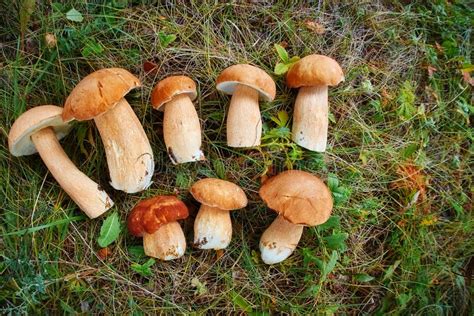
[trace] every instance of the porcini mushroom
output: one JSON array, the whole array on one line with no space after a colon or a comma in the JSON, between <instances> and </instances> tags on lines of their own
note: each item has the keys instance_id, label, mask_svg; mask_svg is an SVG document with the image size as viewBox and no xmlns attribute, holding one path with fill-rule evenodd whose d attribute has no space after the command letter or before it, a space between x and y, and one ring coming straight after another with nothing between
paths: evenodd
<instances>
[{"instance_id":1,"label":"porcini mushroom","mask_svg":"<svg viewBox=\"0 0 474 316\"><path fill-rule=\"evenodd\" d=\"M196 84L192 79L186 76L172 76L164 79L159 82L152 91L151 100L153 107L164 112L163 131L165 144L170 158L174 164L203 160L205 160L204 154L201 150L201 129L199 119L195 108L192 102L197 96Z\"/></svg>"},{"instance_id":2,"label":"porcini mushroom","mask_svg":"<svg viewBox=\"0 0 474 316\"><path fill-rule=\"evenodd\" d=\"M63 110L61 107L50 105L44 105L35 107L23 113L14 123L11 128L8 138L9 149L13 156L24 156L33 154L37 151L53 176L62 188L89 218L96 218L113 206L113 202L108 196L106 192L96 183L79 170L69 158L60 145L59 140L66 136L72 127L63 121L61 117Z\"/></svg>"},{"instance_id":3,"label":"porcini mushroom","mask_svg":"<svg viewBox=\"0 0 474 316\"><path fill-rule=\"evenodd\" d=\"M217 250L226 248L230 244L232 233L232 225L229 211L239 209L245 207L248 203L247 198L243 190L237 185L228 181L212 178L207 178L198 181L192 186L190 192L197 201L201 203L201 206L194 223L194 244L197 248L204 249L213 249Z\"/></svg>"},{"instance_id":4,"label":"porcini mushroom","mask_svg":"<svg viewBox=\"0 0 474 316\"><path fill-rule=\"evenodd\" d=\"M66 100L62 119L67 122L75 119L80 121L94 119L104 145L111 180L110 184L116 189L129 193L135 193L146 189L150 184L154 169L153 153L149 141L139 120L124 96L132 89L140 86L140 80L124 69L116 68L109 68L99 70L86 76L73 90Z\"/></svg>"},{"instance_id":5,"label":"porcini mushroom","mask_svg":"<svg viewBox=\"0 0 474 316\"><path fill-rule=\"evenodd\" d=\"M218 76L216 87L219 91L232 96L228 113L227 122L227 144L231 147L253 147L261 144L262 123L259 105L259 99L268 102L272 101L275 98L276 90L275 82L266 72L259 68L246 64L238 64L227 68Z\"/></svg>"},{"instance_id":6,"label":"porcini mushroom","mask_svg":"<svg viewBox=\"0 0 474 316\"><path fill-rule=\"evenodd\" d=\"M260 241L260 248L262 260L267 264L273 264L281 262L290 256L295 249L302 235L304 226L314 226L322 224L327 221L330 216L332 210L333 202L331 193L322 180L312 174L302 171L292 170L283 172L278 175L267 180L259 190L259 194L268 207L276 211L279 215L263 234Z\"/></svg>"},{"instance_id":7,"label":"porcini mushroom","mask_svg":"<svg viewBox=\"0 0 474 316\"><path fill-rule=\"evenodd\" d=\"M157 196L139 202L133 209L129 215L127 222L128 229L131 234L138 237L143 237L144 250L146 255L164 260L171 260L179 258L184 254L186 247L186 243L183 231L177 221L188 217L188 210L185 204L177 198L173 196Z\"/></svg>"},{"instance_id":8,"label":"porcini mushroom","mask_svg":"<svg viewBox=\"0 0 474 316\"><path fill-rule=\"evenodd\" d=\"M339 64L333 59L326 56L312 54L301 59L291 67L286 76L287 85L291 88L300 88L295 103L293 117L292 138L294 142L303 147L313 151L322 152L326 151L328 128L328 86L335 86L344 80L344 74Z\"/></svg>"}]
</instances>

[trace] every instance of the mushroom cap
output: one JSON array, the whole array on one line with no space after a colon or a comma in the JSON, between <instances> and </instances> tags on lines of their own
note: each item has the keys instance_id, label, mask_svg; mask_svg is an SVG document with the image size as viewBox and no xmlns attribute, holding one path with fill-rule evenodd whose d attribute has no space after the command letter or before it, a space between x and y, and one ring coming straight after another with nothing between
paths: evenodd
<instances>
[{"instance_id":1,"label":"mushroom cap","mask_svg":"<svg viewBox=\"0 0 474 316\"><path fill-rule=\"evenodd\" d=\"M9 151L15 156L23 156L33 154L37 152L36 148L31 139L31 135L44 128L51 127L54 131L58 140L62 139L64 137L69 133L71 126L63 121L61 116L63 111L62 107L51 105L42 105L30 109L22 114L14 123L11 128L8 138Z\"/></svg>"},{"instance_id":2,"label":"mushroom cap","mask_svg":"<svg viewBox=\"0 0 474 316\"><path fill-rule=\"evenodd\" d=\"M240 84L250 87L258 91L260 99L268 102L274 100L276 93L276 86L274 80L263 70L254 66L246 64L237 64L227 68L218 76L216 84L217 90L229 95L233 94L237 85Z\"/></svg>"},{"instance_id":3,"label":"mushroom cap","mask_svg":"<svg viewBox=\"0 0 474 316\"><path fill-rule=\"evenodd\" d=\"M186 76L170 76L160 81L154 88L151 95L151 101L152 105L155 109L163 111L163 105L172 100L176 96L182 94L187 94L189 98L193 101L197 96L197 91L195 82L190 78Z\"/></svg>"},{"instance_id":4,"label":"mushroom cap","mask_svg":"<svg viewBox=\"0 0 474 316\"><path fill-rule=\"evenodd\" d=\"M344 77L343 71L339 64L333 59L327 56L314 54L302 58L291 67L286 76L287 85L291 88L297 88L307 86L327 85L334 86L345 80Z\"/></svg>"},{"instance_id":5,"label":"mushroom cap","mask_svg":"<svg viewBox=\"0 0 474 316\"><path fill-rule=\"evenodd\" d=\"M127 223L128 229L131 234L138 237L142 236L147 233L151 234L157 231L164 224L187 218L189 214L188 209L184 203L175 196L156 196L140 202L133 208L128 218Z\"/></svg>"},{"instance_id":6,"label":"mushroom cap","mask_svg":"<svg viewBox=\"0 0 474 316\"><path fill-rule=\"evenodd\" d=\"M291 170L283 172L276 176L271 178L264 183L258 192L260 196L268 206L288 221L294 224L309 226L313 226L321 224L327 221L330 216L333 205L333 201L331 193L322 180L311 174L303 171L295 170Z\"/></svg>"},{"instance_id":7,"label":"mushroom cap","mask_svg":"<svg viewBox=\"0 0 474 316\"><path fill-rule=\"evenodd\" d=\"M222 210L234 210L242 208L246 206L248 201L244 191L237 185L231 182L214 178L205 178L194 183L190 190L191 194L196 200L205 205L221 209Z\"/></svg>"},{"instance_id":8,"label":"mushroom cap","mask_svg":"<svg viewBox=\"0 0 474 316\"><path fill-rule=\"evenodd\" d=\"M63 117L64 121L68 122L74 119L81 121L84 120L89 120L106 112L111 109L132 89L141 86L139 79L125 69L117 68L106 68L93 72L81 80L72 91L66 100L64 107Z\"/></svg>"}]
</instances>

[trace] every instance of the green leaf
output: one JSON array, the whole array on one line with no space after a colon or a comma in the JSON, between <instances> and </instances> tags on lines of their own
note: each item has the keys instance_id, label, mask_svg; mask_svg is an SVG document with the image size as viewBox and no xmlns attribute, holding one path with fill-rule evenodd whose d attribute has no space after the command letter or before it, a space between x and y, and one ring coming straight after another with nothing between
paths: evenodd
<instances>
[{"instance_id":1,"label":"green leaf","mask_svg":"<svg viewBox=\"0 0 474 316\"><path fill-rule=\"evenodd\" d=\"M130 268L139 274L145 277L148 277L152 275L153 273L152 269L151 268L155 263L156 262L155 259L151 258L143 264L133 263Z\"/></svg>"},{"instance_id":2,"label":"green leaf","mask_svg":"<svg viewBox=\"0 0 474 316\"><path fill-rule=\"evenodd\" d=\"M66 14L66 18L71 21L76 22L81 22L83 21L83 17L82 14L78 11L76 9L72 8Z\"/></svg>"},{"instance_id":3,"label":"green leaf","mask_svg":"<svg viewBox=\"0 0 474 316\"><path fill-rule=\"evenodd\" d=\"M333 250L329 261L328 263L324 265L322 280L325 280L327 276L328 275L333 271L337 263L337 261L339 257L337 251Z\"/></svg>"},{"instance_id":4,"label":"green leaf","mask_svg":"<svg viewBox=\"0 0 474 316\"><path fill-rule=\"evenodd\" d=\"M213 167L215 171L217 176L221 179L224 179L225 177L226 169L224 164L221 159L217 158L216 158L212 160Z\"/></svg>"},{"instance_id":5,"label":"green leaf","mask_svg":"<svg viewBox=\"0 0 474 316\"><path fill-rule=\"evenodd\" d=\"M100 235L98 239L98 243L102 248L106 247L115 241L118 237L121 231L121 227L118 214L114 212L107 217L103 223L100 231Z\"/></svg>"},{"instance_id":6,"label":"green leaf","mask_svg":"<svg viewBox=\"0 0 474 316\"><path fill-rule=\"evenodd\" d=\"M340 226L340 216L331 216L326 222L318 226L317 227L318 230L322 232L328 230L332 228L339 228Z\"/></svg>"},{"instance_id":7,"label":"green leaf","mask_svg":"<svg viewBox=\"0 0 474 316\"><path fill-rule=\"evenodd\" d=\"M252 308L249 302L242 297L241 295L234 291L232 291L230 292L233 304L239 307L240 309L241 310L248 313L252 312Z\"/></svg>"},{"instance_id":8,"label":"green leaf","mask_svg":"<svg viewBox=\"0 0 474 316\"><path fill-rule=\"evenodd\" d=\"M408 120L412 118L417 112L415 106L415 101L416 97L414 91L414 89L410 81L405 81L402 86L399 93L397 100L398 106L397 113L400 119L404 120Z\"/></svg>"},{"instance_id":9,"label":"green leaf","mask_svg":"<svg viewBox=\"0 0 474 316\"><path fill-rule=\"evenodd\" d=\"M278 63L275 65L274 72L277 75L282 75L286 73L289 69L288 65L287 65L283 63Z\"/></svg>"},{"instance_id":10,"label":"green leaf","mask_svg":"<svg viewBox=\"0 0 474 316\"><path fill-rule=\"evenodd\" d=\"M364 273L360 274L356 274L354 277L355 280L359 282L369 282L375 279L374 277Z\"/></svg>"},{"instance_id":11,"label":"green leaf","mask_svg":"<svg viewBox=\"0 0 474 316\"><path fill-rule=\"evenodd\" d=\"M294 56L290 58L288 64L292 65L297 62L301 59L299 56Z\"/></svg>"},{"instance_id":12,"label":"green leaf","mask_svg":"<svg viewBox=\"0 0 474 316\"><path fill-rule=\"evenodd\" d=\"M385 273L384 277L383 277L382 281L384 281L391 278L394 272L398 266L401 262L401 260L397 260L394 264L389 267Z\"/></svg>"},{"instance_id":13,"label":"green leaf","mask_svg":"<svg viewBox=\"0 0 474 316\"><path fill-rule=\"evenodd\" d=\"M289 119L289 116L287 112L285 111L279 111L278 114L277 113L280 123L280 127L285 127Z\"/></svg>"},{"instance_id":14,"label":"green leaf","mask_svg":"<svg viewBox=\"0 0 474 316\"><path fill-rule=\"evenodd\" d=\"M274 44L275 50L276 48L277 53L280 58L285 64L290 62L290 59L288 53L285 49L285 48L278 44Z\"/></svg>"},{"instance_id":15,"label":"green leaf","mask_svg":"<svg viewBox=\"0 0 474 316\"><path fill-rule=\"evenodd\" d=\"M160 44L162 48L165 48L170 44L176 40L177 36L173 34L169 34L169 35L161 31L158 33L159 41L160 39Z\"/></svg>"},{"instance_id":16,"label":"green leaf","mask_svg":"<svg viewBox=\"0 0 474 316\"><path fill-rule=\"evenodd\" d=\"M339 180L338 180L336 175L332 174L329 174L328 177L328 187L329 187L331 191L336 190L339 186Z\"/></svg>"},{"instance_id":17,"label":"green leaf","mask_svg":"<svg viewBox=\"0 0 474 316\"><path fill-rule=\"evenodd\" d=\"M133 246L129 246L128 248L128 252L130 255L131 256L137 259L145 257L145 254L143 246L135 245Z\"/></svg>"},{"instance_id":18,"label":"green leaf","mask_svg":"<svg viewBox=\"0 0 474 316\"><path fill-rule=\"evenodd\" d=\"M324 237L323 239L327 247L334 250L338 250L345 251L347 248L345 241L348 237L348 233L337 233L332 235Z\"/></svg>"},{"instance_id":19,"label":"green leaf","mask_svg":"<svg viewBox=\"0 0 474 316\"><path fill-rule=\"evenodd\" d=\"M81 51L82 56L84 57L88 57L91 55L101 55L101 54L104 50L101 44L94 41L88 41L85 45L83 49Z\"/></svg>"}]
</instances>

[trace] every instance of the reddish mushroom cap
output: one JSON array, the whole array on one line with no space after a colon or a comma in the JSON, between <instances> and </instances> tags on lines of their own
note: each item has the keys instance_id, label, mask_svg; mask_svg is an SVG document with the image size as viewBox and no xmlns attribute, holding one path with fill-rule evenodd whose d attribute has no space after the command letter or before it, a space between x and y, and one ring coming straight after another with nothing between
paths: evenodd
<instances>
[{"instance_id":1,"label":"reddish mushroom cap","mask_svg":"<svg viewBox=\"0 0 474 316\"><path fill-rule=\"evenodd\" d=\"M129 216L127 222L128 229L131 234L135 236L140 237L146 233L151 234L158 230L164 224L187 218L189 214L188 209L184 203L175 196L158 196L141 201L134 207Z\"/></svg>"}]
</instances>

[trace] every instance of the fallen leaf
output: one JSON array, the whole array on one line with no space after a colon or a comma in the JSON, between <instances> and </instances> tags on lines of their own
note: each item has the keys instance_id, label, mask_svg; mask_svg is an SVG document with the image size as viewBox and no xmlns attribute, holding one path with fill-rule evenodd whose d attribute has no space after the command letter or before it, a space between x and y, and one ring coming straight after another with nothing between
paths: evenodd
<instances>
[{"instance_id":1,"label":"fallen leaf","mask_svg":"<svg viewBox=\"0 0 474 316\"><path fill-rule=\"evenodd\" d=\"M440 53L444 53L444 50L442 46L437 42L435 42L435 46L437 51Z\"/></svg>"},{"instance_id":2,"label":"fallen leaf","mask_svg":"<svg viewBox=\"0 0 474 316\"><path fill-rule=\"evenodd\" d=\"M427 68L429 77L432 77L435 71L437 71L437 69L436 68L432 66L428 66Z\"/></svg>"},{"instance_id":3,"label":"fallen leaf","mask_svg":"<svg viewBox=\"0 0 474 316\"><path fill-rule=\"evenodd\" d=\"M158 70L158 65L154 63L149 61L145 61L143 64L143 68L144 70L147 74L151 73L155 74Z\"/></svg>"},{"instance_id":4,"label":"fallen leaf","mask_svg":"<svg viewBox=\"0 0 474 316\"><path fill-rule=\"evenodd\" d=\"M472 78L471 77L469 72L467 71L462 71L463 81L468 84L472 86L474 86L474 79Z\"/></svg>"},{"instance_id":5,"label":"fallen leaf","mask_svg":"<svg viewBox=\"0 0 474 316\"><path fill-rule=\"evenodd\" d=\"M100 259L104 260L109 257L112 253L112 252L109 247L104 247L106 248L101 248L97 253Z\"/></svg>"},{"instance_id":6,"label":"fallen leaf","mask_svg":"<svg viewBox=\"0 0 474 316\"><path fill-rule=\"evenodd\" d=\"M224 253L224 250L222 249L217 249L216 252L216 261L223 257Z\"/></svg>"},{"instance_id":7,"label":"fallen leaf","mask_svg":"<svg viewBox=\"0 0 474 316\"><path fill-rule=\"evenodd\" d=\"M288 47L288 43L285 41L281 41L279 45L284 48L286 49Z\"/></svg>"},{"instance_id":8,"label":"fallen leaf","mask_svg":"<svg viewBox=\"0 0 474 316\"><path fill-rule=\"evenodd\" d=\"M402 165L397 168L398 179L391 183L391 187L394 189L404 190L409 191L410 195L412 193L418 192L419 196L417 197L416 204L419 204L425 214L429 213L430 205L428 201L427 202L426 188L428 184L428 180L426 176L421 169L417 166L410 162Z\"/></svg>"},{"instance_id":9,"label":"fallen leaf","mask_svg":"<svg viewBox=\"0 0 474 316\"><path fill-rule=\"evenodd\" d=\"M304 22L306 23L305 24L308 29L319 35L321 35L325 33L325 27L321 24L314 21L308 20Z\"/></svg>"},{"instance_id":10,"label":"fallen leaf","mask_svg":"<svg viewBox=\"0 0 474 316\"><path fill-rule=\"evenodd\" d=\"M51 33L46 33L45 36L45 42L47 47L51 49L57 46L57 40L55 35Z\"/></svg>"}]
</instances>

